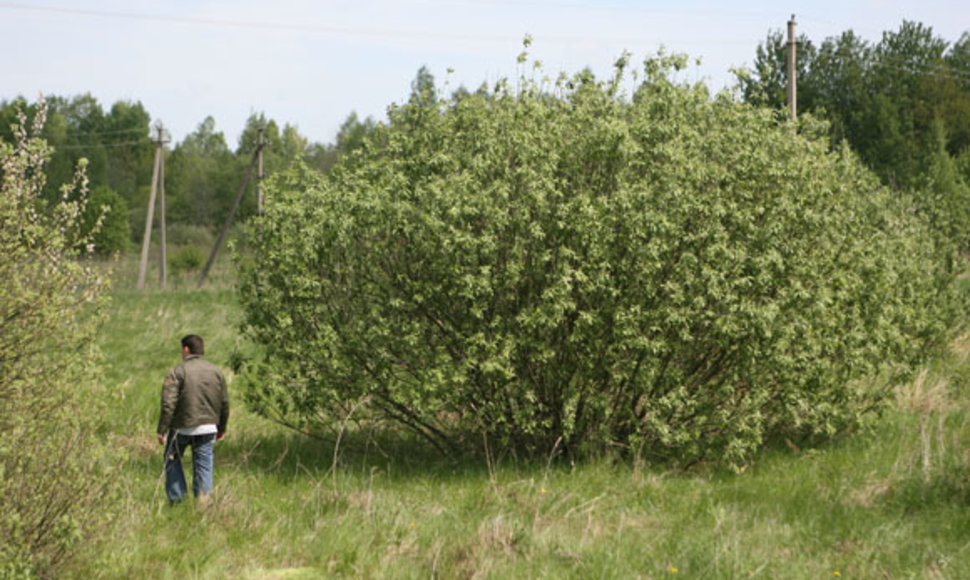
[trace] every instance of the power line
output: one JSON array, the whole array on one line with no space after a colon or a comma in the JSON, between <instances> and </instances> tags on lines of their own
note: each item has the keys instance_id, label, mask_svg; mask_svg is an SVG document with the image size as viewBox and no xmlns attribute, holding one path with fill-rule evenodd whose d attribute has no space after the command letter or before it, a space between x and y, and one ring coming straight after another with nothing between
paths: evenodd
<instances>
[{"instance_id":1,"label":"power line","mask_svg":"<svg viewBox=\"0 0 970 580\"><path fill-rule=\"evenodd\" d=\"M944 62L934 63L916 63L908 62L901 57L896 58L861 60L859 70L864 74L869 74L881 70L888 70L917 75L923 75L941 79L950 78L957 80L970 80L970 70L966 71L955 68Z\"/></svg>"},{"instance_id":2,"label":"power line","mask_svg":"<svg viewBox=\"0 0 970 580\"><path fill-rule=\"evenodd\" d=\"M353 36L423 38L517 42L521 40L521 36L501 35L482 35L394 29L367 29L328 25L243 20L214 18L171 16L130 11L35 5L13 2L0 2L0 8L60 14L123 19L177 24L297 32L334 34ZM637 8L612 4L594 4L577 0L564 3L556 3L558 7L636 12L710 15L715 14L766 16L774 14L767 12L724 10L713 12L709 11L674 9L651 9L644 11ZM927 64L922 66L926 74L939 75L948 74L961 79L970 78L970 71L961 71L939 65ZM685 44L723 45L730 43L749 43L749 40L697 39L692 38L669 42L671 46ZM539 0L496 0L500 4L511 6L551 6ZM439 4L487 5L495 3L491 0L431 0ZM594 39L590 37L544 37L542 41L564 43L587 42ZM628 39L612 37L611 41L637 45L648 41L644 38ZM838 24L831 20L805 15L804 19L831 24ZM911 65L894 69L907 72L915 72ZM107 135L116 133L107 131L95 134ZM119 134L128 131L120 129ZM882 65L892 69L891 65Z\"/></svg>"},{"instance_id":3,"label":"power line","mask_svg":"<svg viewBox=\"0 0 970 580\"><path fill-rule=\"evenodd\" d=\"M213 18L172 16L128 11L52 6L41 6L10 2L0 2L0 8L80 16L114 18L185 25L196 25L227 28L241 28L273 31L333 34L347 36L411 38L425 38L451 40L497 42L521 42L522 34L513 35L447 32L376 28L372 29L342 26ZM572 44L606 39L587 36L544 36L543 42ZM636 45L650 41L642 37L635 38L609 37L610 41ZM711 38L702 40L691 38L672 41L668 44L711 44ZM649 13L712 14L708 11L670 10L650 10ZM572 3L565 5L577 8L600 9L611 9L582 3ZM769 14L724 11L717 14L743 14L765 16ZM525 0L521 2L510 2L519 5L543 5L535 1ZM453 3L466 3L487 4L475 0L452 0ZM721 40L718 44L750 42L746 40Z\"/></svg>"},{"instance_id":4,"label":"power line","mask_svg":"<svg viewBox=\"0 0 970 580\"><path fill-rule=\"evenodd\" d=\"M860 38L863 55L859 58L860 70L866 73L881 69L885 69L914 74L921 74L941 78L954 78L960 80L970 80L970 70L963 70L952 65L945 53L937 58L930 62L915 62L907 60L903 55L893 54L882 56L875 51L877 45ZM809 39L808 43L815 49L816 58L820 55L823 44L833 37L830 37L818 44ZM783 45L767 46L767 42L758 44L768 50L783 50ZM797 45L802 46L806 43L799 41Z\"/></svg>"},{"instance_id":5,"label":"power line","mask_svg":"<svg viewBox=\"0 0 970 580\"><path fill-rule=\"evenodd\" d=\"M136 129L132 129L109 131L85 131L77 129L73 129L66 134L66 139L86 139L91 137L114 136L126 136L137 137L142 136L146 139L142 142L148 143L151 142L150 137L143 129Z\"/></svg>"},{"instance_id":6,"label":"power line","mask_svg":"<svg viewBox=\"0 0 970 580\"><path fill-rule=\"evenodd\" d=\"M13 2L0 2L0 8L59 14L122 19L188 25L266 30L274 31L334 34L348 36L413 38L431 38L466 41L507 42L518 42L522 40L522 35L510 35L468 34L456 32L420 31L397 29L370 29L344 26L197 17L173 16L132 11L36 5ZM767 11L735 10L661 9L622 5L615 3L596 3L574 0L569 2L556 2L553 7L566 8L648 14L681 14L685 15L775 17L778 13ZM435 3L444 5L517 6L534 6L548 8L554 4L537 0L431 0ZM687 38L668 40L665 44L672 46L698 44L711 45L753 43L748 39L740 40ZM544 42L569 44L599 40L589 36L542 36ZM641 45L649 40L641 37L637 38L609 37L610 41L633 45ZM804 19L836 25L832 20L805 15Z\"/></svg>"},{"instance_id":7,"label":"power line","mask_svg":"<svg viewBox=\"0 0 970 580\"><path fill-rule=\"evenodd\" d=\"M134 141L110 143L95 143L80 145L50 145L57 150L71 150L92 149L100 147L108 148L125 147L135 145L150 145L153 143L149 140L143 141Z\"/></svg>"},{"instance_id":8,"label":"power line","mask_svg":"<svg viewBox=\"0 0 970 580\"><path fill-rule=\"evenodd\" d=\"M700 15L717 16L727 15L740 16L774 17L784 12L754 11L750 10L658 8L650 6L634 6L617 2L584 2L576 0L566 2L558 0L554 2L537 0L431 0L434 4L451 5L468 5L493 7L496 5L512 7L538 7L548 9L576 9L632 13L633 12L655 14L676 14L692 16Z\"/></svg>"},{"instance_id":9,"label":"power line","mask_svg":"<svg viewBox=\"0 0 970 580\"><path fill-rule=\"evenodd\" d=\"M174 24L331 34L351 36L421 38L515 42L521 41L521 35L497 35L393 29L369 29L343 26L198 17L174 16L131 11L37 5L14 2L0 2L0 8L38 12L136 20L150 22L165 22ZM515 6L533 6L547 8L563 8L648 14L672 14L714 16L726 16L777 17L781 12L747 10L711 9L645 8L614 3L595 3L578 0L552 3L539 0L431 0L435 3L444 5ZM544 37L543 41L569 43L592 40L589 36L579 37ZM830 19L799 14L802 19L838 26L837 22ZM624 38L610 37L614 41L640 43L644 42L644 38ZM681 40L677 43L699 43L694 40Z\"/></svg>"},{"instance_id":10,"label":"power line","mask_svg":"<svg viewBox=\"0 0 970 580\"><path fill-rule=\"evenodd\" d=\"M964 71L953 67L945 62L927 63L914 63L908 62L899 57L896 57L883 60L877 60L871 65L875 68L882 67L907 72L914 73L921 72L933 76L953 76L966 79L970 79L970 71Z\"/></svg>"},{"instance_id":11,"label":"power line","mask_svg":"<svg viewBox=\"0 0 970 580\"><path fill-rule=\"evenodd\" d=\"M384 36L422 38L469 39L470 35L454 33L418 32L388 29L363 29L329 25L316 25L249 21L218 18L182 17L122 11L48 6L40 6L6 2L0 2L0 8L73 15L119 18L152 22L165 22L174 24L225 27L296 32L325 33L355 36ZM521 40L521 37L494 35L476 35L471 38L500 41Z\"/></svg>"},{"instance_id":12,"label":"power line","mask_svg":"<svg viewBox=\"0 0 970 580\"><path fill-rule=\"evenodd\" d=\"M107 131L77 132L73 135L96 136L113 135L132 134L136 133L145 136L148 140L150 137L144 128L129 128L127 129L122 129Z\"/></svg>"}]
</instances>

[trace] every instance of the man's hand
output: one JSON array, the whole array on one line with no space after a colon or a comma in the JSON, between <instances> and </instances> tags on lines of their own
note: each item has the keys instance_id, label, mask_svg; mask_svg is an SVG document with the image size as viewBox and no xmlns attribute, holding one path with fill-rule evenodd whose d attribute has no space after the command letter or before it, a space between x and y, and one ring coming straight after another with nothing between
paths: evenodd
<instances>
[{"instance_id":1,"label":"man's hand","mask_svg":"<svg viewBox=\"0 0 970 580\"><path fill-rule=\"evenodd\" d=\"M166 442L166 435L162 434L157 435L158 441L161 446L164 446Z\"/></svg>"},{"instance_id":2,"label":"man's hand","mask_svg":"<svg viewBox=\"0 0 970 580\"><path fill-rule=\"evenodd\" d=\"M220 442L224 439L225 435L225 432L218 432L217 435L216 441L219 442Z\"/></svg>"}]
</instances>

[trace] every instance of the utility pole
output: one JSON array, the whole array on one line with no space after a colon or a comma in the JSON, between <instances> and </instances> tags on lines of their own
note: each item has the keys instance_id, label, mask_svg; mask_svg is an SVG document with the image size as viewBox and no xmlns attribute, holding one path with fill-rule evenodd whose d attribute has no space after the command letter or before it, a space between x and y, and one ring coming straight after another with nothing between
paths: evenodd
<instances>
[{"instance_id":1,"label":"utility pole","mask_svg":"<svg viewBox=\"0 0 970 580\"><path fill-rule=\"evenodd\" d=\"M242 182L222 228L199 279L197 286L198 288L202 287L211 268L215 260L234 217L247 186L260 152L262 148L262 144L257 144L257 147L253 154Z\"/></svg>"},{"instance_id":2,"label":"utility pole","mask_svg":"<svg viewBox=\"0 0 970 580\"><path fill-rule=\"evenodd\" d=\"M144 232L140 263L139 274L137 285L138 289L143 289L144 287L153 218L159 175L163 154L163 129L160 123L156 126L157 132L156 148L153 171L153 174Z\"/></svg>"},{"instance_id":3,"label":"utility pole","mask_svg":"<svg viewBox=\"0 0 970 580\"><path fill-rule=\"evenodd\" d=\"M258 204L257 209L257 213L260 218L263 216L263 207L264 201L262 184L264 177L263 150L264 144L264 127L260 127L258 131L257 151L258 157L257 190L257 200Z\"/></svg>"},{"instance_id":4,"label":"utility pole","mask_svg":"<svg viewBox=\"0 0 970 580\"><path fill-rule=\"evenodd\" d=\"M159 180L160 226L160 252L161 256L160 271L160 288L165 290L167 278L167 252L166 229L165 179L165 173L164 150L162 147Z\"/></svg>"},{"instance_id":5,"label":"utility pole","mask_svg":"<svg viewBox=\"0 0 970 580\"><path fill-rule=\"evenodd\" d=\"M787 55L787 100L789 108L790 119L794 121L797 117L797 93L796 84L797 80L796 63L796 28L795 15L793 14L788 22L787 31L788 36Z\"/></svg>"}]
</instances>

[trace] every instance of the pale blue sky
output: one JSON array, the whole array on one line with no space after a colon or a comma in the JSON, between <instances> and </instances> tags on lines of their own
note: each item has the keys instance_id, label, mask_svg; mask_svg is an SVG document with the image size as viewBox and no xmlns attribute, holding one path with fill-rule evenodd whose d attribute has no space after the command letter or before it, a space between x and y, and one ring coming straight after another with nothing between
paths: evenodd
<instances>
[{"instance_id":1,"label":"pale blue sky","mask_svg":"<svg viewBox=\"0 0 970 580\"><path fill-rule=\"evenodd\" d=\"M817 42L850 28L869 41L878 41L882 31L896 29L904 19L922 22L951 43L970 28L970 0L848 0L717 2L710 0L561 0L177 0L155 1L109 0L0 0L0 51L7 56L0 77L0 100L22 95L34 100L40 94L72 95L90 92L107 108L118 99L137 100L180 141L210 114L233 148L247 116L260 111L279 122L292 124L313 141L331 142L338 127L352 110L381 119L388 104L405 100L417 69L425 64L448 91L462 85L471 88L516 74L516 58L526 33L535 39L529 54L543 62L546 73L575 72L587 66L604 75L624 49L631 52L637 64L661 47L702 58L702 66L690 74L717 89L732 82L731 68L752 64L756 48L770 29L784 29L789 16L795 13L799 31Z\"/></svg>"}]
</instances>

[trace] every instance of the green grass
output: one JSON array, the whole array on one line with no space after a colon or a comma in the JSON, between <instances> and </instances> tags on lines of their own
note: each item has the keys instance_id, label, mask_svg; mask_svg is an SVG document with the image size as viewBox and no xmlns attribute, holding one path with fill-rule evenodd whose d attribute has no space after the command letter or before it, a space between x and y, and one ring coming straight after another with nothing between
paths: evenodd
<instances>
[{"instance_id":1,"label":"green grass","mask_svg":"<svg viewBox=\"0 0 970 580\"><path fill-rule=\"evenodd\" d=\"M559 578L970 578L970 439L965 398L970 392L966 342L955 345L958 352L902 391L897 403L868 432L808 451L783 446L764 451L739 475L716 471L677 473L655 466L601 458L575 464L563 462L523 464L504 457L491 466L482 461L454 464L411 442L368 433L352 433L335 452L333 444L305 438L247 412L240 393L232 391L233 413L227 439L216 448L216 488L211 505L167 507L161 481L161 453L154 436L161 379L178 358L178 339L189 332L204 335L209 358L228 371L229 354L238 346L238 307L227 283L201 291L140 292L124 286L115 291L111 316L100 340L106 359L105 378L113 398L105 432L118 451L123 473L118 517L98 560L83 562L79 577L136 578Z\"/></svg>"}]
</instances>

